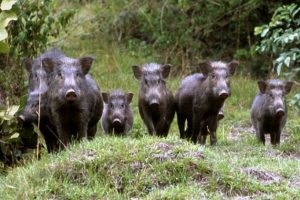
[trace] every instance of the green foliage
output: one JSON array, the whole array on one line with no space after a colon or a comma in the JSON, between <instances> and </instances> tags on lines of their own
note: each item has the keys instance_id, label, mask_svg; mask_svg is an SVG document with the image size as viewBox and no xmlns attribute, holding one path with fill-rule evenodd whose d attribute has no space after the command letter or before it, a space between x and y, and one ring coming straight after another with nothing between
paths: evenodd
<instances>
[{"instance_id":1,"label":"green foliage","mask_svg":"<svg viewBox=\"0 0 300 200\"><path fill-rule=\"evenodd\" d=\"M64 28L68 23L73 16L75 12L73 9L65 9L60 13L53 13L53 0L34 1L30 1L22 0L24 1L19 1L16 7L16 11L18 14L18 19L10 28L10 44L12 47L11 54L18 58L25 57L34 57L46 50L49 39L57 37Z\"/></svg>"},{"instance_id":2,"label":"green foliage","mask_svg":"<svg viewBox=\"0 0 300 200\"><path fill-rule=\"evenodd\" d=\"M4 41L3 40L7 39L8 35L6 28L11 21L16 20L17 20L17 16L16 13L11 10L13 5L18 1L16 0L4 0L1 2L0 9L1 7L0 20L0 53L7 53L9 50L9 44Z\"/></svg>"},{"instance_id":3,"label":"green foliage","mask_svg":"<svg viewBox=\"0 0 300 200\"><path fill-rule=\"evenodd\" d=\"M261 53L269 53L274 55L274 62L276 69L278 75L280 75L283 67L291 67L298 68L300 64L296 62L300 60L300 50L298 47L300 43L300 7L295 4L291 4L291 5L279 7L275 12L269 24L261 26L255 27L255 35L259 35L262 39L256 49L258 51Z\"/></svg>"},{"instance_id":4,"label":"green foliage","mask_svg":"<svg viewBox=\"0 0 300 200\"><path fill-rule=\"evenodd\" d=\"M18 153L16 144L20 143L20 132L19 127L15 119L15 115L19 109L19 106L8 106L7 109L3 108L0 109L0 161L7 163L16 163L17 161Z\"/></svg>"},{"instance_id":5,"label":"green foliage","mask_svg":"<svg viewBox=\"0 0 300 200\"><path fill-rule=\"evenodd\" d=\"M260 36L261 40L256 49L259 53L268 54L273 58L274 71L276 69L278 77L282 72L286 72L285 75L290 79L298 80L296 79L299 78L300 66L300 51L299 47L300 43L300 6L296 4L291 4L280 7L276 10L269 24L262 25L255 28L255 35ZM297 94L292 102L300 109L300 94Z\"/></svg>"},{"instance_id":6,"label":"green foliage","mask_svg":"<svg viewBox=\"0 0 300 200\"><path fill-rule=\"evenodd\" d=\"M24 73L20 60L25 57L29 57L34 58L46 49L49 41L58 36L63 30L75 13L74 9L66 9L56 13L53 0L32 0L34 1L22 0L18 1L12 0L3 0L1 4L0 23L0 52L7 52L10 50L9 54L0 54L0 91L6 94L0 96L6 96L9 102L16 104L20 102L17 98L24 96L27 78ZM15 164L19 157L23 156L23 150L27 148L35 148L37 143L37 133L33 131L33 127L19 127L15 119L9 110L18 111L17 107L6 105L6 109L0 111L3 115L0 116L1 124L1 129L0 133L1 145L0 160L4 161L9 164ZM1 42L5 39L6 43ZM16 20L12 23L8 23L14 20ZM2 98L0 100L4 102ZM5 28L7 28L7 33Z\"/></svg>"},{"instance_id":7,"label":"green foliage","mask_svg":"<svg viewBox=\"0 0 300 200\"><path fill-rule=\"evenodd\" d=\"M242 1L238 0L230 1L199 1L175 0L161 1L119 0L106 2L102 5L94 8L97 12L95 21L98 25L97 29L102 38L113 41L118 41L130 47L136 48L136 46L153 46L156 51L161 55L160 60L171 63L178 68L178 71L185 70L189 67L197 64L199 60L210 59L222 59L231 60L234 58L247 61L247 66L249 64L256 65L248 60L253 59L251 47L255 42L253 35L253 30L256 25L268 22L275 8L282 4L281 1L269 2L256 0ZM250 71L250 69L245 67L244 71ZM259 62L255 67L260 66Z\"/></svg>"}]
</instances>

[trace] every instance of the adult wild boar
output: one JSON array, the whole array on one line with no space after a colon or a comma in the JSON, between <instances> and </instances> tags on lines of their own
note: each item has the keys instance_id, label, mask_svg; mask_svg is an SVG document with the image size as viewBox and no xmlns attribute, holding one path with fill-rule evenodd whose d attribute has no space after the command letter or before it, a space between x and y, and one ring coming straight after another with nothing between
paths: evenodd
<instances>
[{"instance_id":1,"label":"adult wild boar","mask_svg":"<svg viewBox=\"0 0 300 200\"><path fill-rule=\"evenodd\" d=\"M184 79L181 84L175 98L176 100L177 119L181 138L187 137L196 143L200 139L201 145L205 143L207 135L210 134L210 139L211 145L216 144L217 140L216 135L216 131L218 124L218 119L222 118L223 112L222 108L225 101L231 94L230 87L229 77L233 75L236 68L239 64L236 60L229 63L219 62L210 62L200 63L199 67L202 73L197 73L189 76ZM185 130L185 123L187 120L187 127Z\"/></svg>"},{"instance_id":2,"label":"adult wild boar","mask_svg":"<svg viewBox=\"0 0 300 200\"><path fill-rule=\"evenodd\" d=\"M280 144L280 137L282 130L286 124L288 111L285 100L285 95L287 95L291 90L293 83L289 81L285 82L280 80L269 80L265 81L258 81L259 92L256 96L253 102L251 110L251 120L253 125L256 132L257 139L265 145L265 134L269 133L271 140L271 144L275 145Z\"/></svg>"},{"instance_id":3,"label":"adult wild boar","mask_svg":"<svg viewBox=\"0 0 300 200\"><path fill-rule=\"evenodd\" d=\"M97 129L97 123L102 115L103 103L99 88L95 82L88 73L92 65L94 59L91 57L84 57L77 59L66 57L58 60L49 58L43 59L43 65L45 69L50 75L49 82L49 86L46 98L50 121L56 128L57 133L61 148L70 143L71 139L80 139L90 137L94 137Z\"/></svg>"},{"instance_id":4,"label":"adult wild boar","mask_svg":"<svg viewBox=\"0 0 300 200\"><path fill-rule=\"evenodd\" d=\"M136 65L132 66L133 72L136 79L141 80L141 84L140 88L138 101L139 111L142 119L147 127L149 134L153 135L162 136L167 136L172 121L174 117L175 111L175 107L173 94L167 87L165 79L168 77L172 66L168 64L162 65L155 63L151 63L149 64L145 64L141 67Z\"/></svg>"},{"instance_id":5,"label":"adult wild boar","mask_svg":"<svg viewBox=\"0 0 300 200\"><path fill-rule=\"evenodd\" d=\"M199 73L195 73L186 77L182 80L179 88L175 95L175 99L177 116L177 120L179 128L180 134L181 139L187 138L191 138L192 132L192 122L193 112L192 107L193 101L195 94L195 90L196 92L203 81L204 81L205 77L203 74ZM223 107L219 110L218 116L218 120L220 120L224 118L224 114ZM186 129L185 128L186 122L191 124L187 124Z\"/></svg>"}]
</instances>

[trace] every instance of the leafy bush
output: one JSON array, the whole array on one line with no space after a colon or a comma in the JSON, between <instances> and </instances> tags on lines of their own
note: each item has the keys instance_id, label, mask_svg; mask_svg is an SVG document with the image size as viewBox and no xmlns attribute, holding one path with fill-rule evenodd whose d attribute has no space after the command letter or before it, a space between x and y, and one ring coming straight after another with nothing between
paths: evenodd
<instances>
[{"instance_id":1,"label":"leafy bush","mask_svg":"<svg viewBox=\"0 0 300 200\"><path fill-rule=\"evenodd\" d=\"M53 13L54 8L53 4L54 0L32 1L20 0L16 5L15 9L18 14L18 20L9 26L9 36L10 34L9 42L11 46L11 55L17 58L28 57L35 57L42 52L46 50L49 39L57 37L59 34L69 22L75 13L74 9L65 9L59 13Z\"/></svg>"},{"instance_id":2,"label":"leafy bush","mask_svg":"<svg viewBox=\"0 0 300 200\"><path fill-rule=\"evenodd\" d=\"M273 71L277 73L278 76L283 74L289 79L293 79L295 82L300 76L300 51L299 47L300 43L300 6L296 4L290 4L278 8L275 12L269 24L266 24L261 26L255 27L255 34L260 36L261 40L256 49L260 53L269 55L272 59L272 66ZM292 102L294 104L300 109L300 94L297 94Z\"/></svg>"},{"instance_id":3,"label":"leafy bush","mask_svg":"<svg viewBox=\"0 0 300 200\"><path fill-rule=\"evenodd\" d=\"M0 50L3 54L0 54L0 97L7 97L7 100L0 99L2 102L9 102L13 104L20 104L19 98L24 95L27 82L26 81L27 77L24 73L21 63L22 58L27 57L33 58L42 52L47 48L48 43L52 38L57 37L70 20L75 13L74 9L65 9L59 13L54 13L54 0L39 0L35 1L19 0L3 0L1 4L1 9L5 8L7 10L0 12ZM37 133L33 131L33 127L19 127L14 116L17 112L21 110L23 106L16 106L4 105L0 114L0 140L1 145L0 154L0 160L10 164L15 164L19 157L22 156L26 148L35 148L37 143Z\"/></svg>"},{"instance_id":4,"label":"leafy bush","mask_svg":"<svg viewBox=\"0 0 300 200\"><path fill-rule=\"evenodd\" d=\"M3 53L7 53L9 50L9 45L3 40L7 39L8 35L6 28L10 22L17 19L17 17L16 13L11 10L13 5L18 1L16 0L2 0L0 8L1 8L0 19L0 52Z\"/></svg>"},{"instance_id":5,"label":"leafy bush","mask_svg":"<svg viewBox=\"0 0 300 200\"><path fill-rule=\"evenodd\" d=\"M37 137L33 138L32 134L37 135L31 131L28 132L29 129L22 129L18 124L15 118L15 114L19 111L19 106L14 105L12 106L7 106L7 108L0 108L0 160L6 164L16 164L24 151L26 149L25 146L29 147L30 142L30 147L34 149L37 143ZM27 137L27 142L26 140Z\"/></svg>"}]
</instances>

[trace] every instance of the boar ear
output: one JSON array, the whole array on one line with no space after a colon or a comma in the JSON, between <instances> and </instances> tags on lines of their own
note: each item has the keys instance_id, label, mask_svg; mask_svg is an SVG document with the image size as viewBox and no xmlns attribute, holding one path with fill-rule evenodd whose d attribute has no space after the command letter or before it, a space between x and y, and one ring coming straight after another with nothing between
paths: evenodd
<instances>
[{"instance_id":1,"label":"boar ear","mask_svg":"<svg viewBox=\"0 0 300 200\"><path fill-rule=\"evenodd\" d=\"M22 66L24 66L28 73L31 73L32 71L32 59L28 58L26 58L22 60Z\"/></svg>"},{"instance_id":2,"label":"boar ear","mask_svg":"<svg viewBox=\"0 0 300 200\"><path fill-rule=\"evenodd\" d=\"M132 93L127 93L126 95L126 99L129 105L131 102L134 94Z\"/></svg>"},{"instance_id":3,"label":"boar ear","mask_svg":"<svg viewBox=\"0 0 300 200\"><path fill-rule=\"evenodd\" d=\"M285 84L285 94L288 94L290 92L293 85L293 82L291 81L287 81Z\"/></svg>"},{"instance_id":4,"label":"boar ear","mask_svg":"<svg viewBox=\"0 0 300 200\"><path fill-rule=\"evenodd\" d=\"M169 76L172 65L168 64L166 64L162 66L162 75L164 79L168 77Z\"/></svg>"},{"instance_id":5,"label":"boar ear","mask_svg":"<svg viewBox=\"0 0 300 200\"><path fill-rule=\"evenodd\" d=\"M260 92L263 94L266 92L267 84L267 83L268 82L264 81L261 80L257 82Z\"/></svg>"},{"instance_id":6,"label":"boar ear","mask_svg":"<svg viewBox=\"0 0 300 200\"><path fill-rule=\"evenodd\" d=\"M202 62L200 63L199 64L199 70L205 75L206 75L212 71L212 67L210 63L211 62Z\"/></svg>"},{"instance_id":7,"label":"boar ear","mask_svg":"<svg viewBox=\"0 0 300 200\"><path fill-rule=\"evenodd\" d=\"M108 104L109 94L110 93L102 92L103 101L107 104Z\"/></svg>"},{"instance_id":8,"label":"boar ear","mask_svg":"<svg viewBox=\"0 0 300 200\"><path fill-rule=\"evenodd\" d=\"M79 62L81 66L82 72L85 74L87 74L89 71L91 67L94 60L94 58L90 56L85 57L79 58Z\"/></svg>"},{"instance_id":9,"label":"boar ear","mask_svg":"<svg viewBox=\"0 0 300 200\"><path fill-rule=\"evenodd\" d=\"M142 70L139 66L135 65L133 65L132 68L135 78L139 80L142 78Z\"/></svg>"},{"instance_id":10,"label":"boar ear","mask_svg":"<svg viewBox=\"0 0 300 200\"><path fill-rule=\"evenodd\" d=\"M228 62L228 67L230 75L232 76L235 72L236 69L239 65L239 61L234 60L232 61L229 63Z\"/></svg>"},{"instance_id":11,"label":"boar ear","mask_svg":"<svg viewBox=\"0 0 300 200\"><path fill-rule=\"evenodd\" d=\"M42 61L42 66L45 70L45 71L49 73L53 71L54 68L57 63L53 60L50 58L44 58Z\"/></svg>"}]
</instances>

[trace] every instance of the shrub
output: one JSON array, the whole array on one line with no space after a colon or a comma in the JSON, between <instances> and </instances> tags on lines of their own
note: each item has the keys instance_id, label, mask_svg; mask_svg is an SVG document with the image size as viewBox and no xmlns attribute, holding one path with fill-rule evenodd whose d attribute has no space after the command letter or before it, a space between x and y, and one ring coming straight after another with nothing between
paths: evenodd
<instances>
[{"instance_id":1,"label":"shrub","mask_svg":"<svg viewBox=\"0 0 300 200\"><path fill-rule=\"evenodd\" d=\"M37 144L37 133L33 131L33 127L19 127L14 115L22 109L23 105L15 105L20 104L19 100L20 96L24 95L27 84L27 76L24 75L24 71L20 64L23 57L35 57L46 49L50 39L57 37L67 24L75 13L73 9L65 9L59 13L54 12L54 0L35 0L31 1L23 0L3 0L1 4L0 23L0 53L0 71L1 75L0 80L0 102L2 98L2 104L8 101L11 105L7 103L0 109L0 141L1 145L0 154L0 159L6 163L13 164L22 156L25 148L35 148ZM2 11L4 7L6 10ZM6 99L1 97L6 97Z\"/></svg>"},{"instance_id":2,"label":"shrub","mask_svg":"<svg viewBox=\"0 0 300 200\"><path fill-rule=\"evenodd\" d=\"M257 46L256 50L260 53L268 55L272 58L272 71L275 72L276 71L277 76L282 75L289 79L293 79L295 81L299 80L300 64L300 51L299 47L300 43L300 7L296 4L291 4L279 7L275 12L270 22L267 24L261 26L255 27L255 34L261 37L261 41ZM300 93L297 93L292 101L293 104L300 108Z\"/></svg>"}]
</instances>

